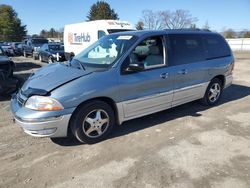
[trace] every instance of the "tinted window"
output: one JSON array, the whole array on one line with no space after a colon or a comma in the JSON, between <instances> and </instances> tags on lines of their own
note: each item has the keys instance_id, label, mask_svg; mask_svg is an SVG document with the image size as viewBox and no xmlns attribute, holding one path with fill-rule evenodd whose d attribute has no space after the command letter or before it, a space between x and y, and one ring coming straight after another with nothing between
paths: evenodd
<instances>
[{"instance_id":1,"label":"tinted window","mask_svg":"<svg viewBox=\"0 0 250 188\"><path fill-rule=\"evenodd\" d=\"M228 56L232 53L231 52L229 47L225 41L221 36L217 35L206 35L202 38L204 38L205 45L207 52L207 59L212 59L222 57Z\"/></svg>"},{"instance_id":2,"label":"tinted window","mask_svg":"<svg viewBox=\"0 0 250 188\"><path fill-rule=\"evenodd\" d=\"M185 64L202 61L205 60L205 56L201 37L199 35L191 34L172 34L174 35L169 35L170 44L169 51L169 55L170 65L178 65Z\"/></svg>"}]
</instances>

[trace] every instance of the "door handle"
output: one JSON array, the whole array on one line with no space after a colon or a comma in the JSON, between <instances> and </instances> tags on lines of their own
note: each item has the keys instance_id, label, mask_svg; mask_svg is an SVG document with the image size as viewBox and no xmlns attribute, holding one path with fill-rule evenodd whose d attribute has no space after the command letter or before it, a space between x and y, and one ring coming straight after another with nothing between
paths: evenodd
<instances>
[{"instance_id":1,"label":"door handle","mask_svg":"<svg viewBox=\"0 0 250 188\"><path fill-rule=\"evenodd\" d=\"M168 73L162 73L160 76L161 78L166 79L168 77Z\"/></svg>"},{"instance_id":2,"label":"door handle","mask_svg":"<svg viewBox=\"0 0 250 188\"><path fill-rule=\"evenodd\" d=\"M184 75L188 73L189 72L185 69L182 70L177 72L179 73L177 74L183 74Z\"/></svg>"}]
</instances>

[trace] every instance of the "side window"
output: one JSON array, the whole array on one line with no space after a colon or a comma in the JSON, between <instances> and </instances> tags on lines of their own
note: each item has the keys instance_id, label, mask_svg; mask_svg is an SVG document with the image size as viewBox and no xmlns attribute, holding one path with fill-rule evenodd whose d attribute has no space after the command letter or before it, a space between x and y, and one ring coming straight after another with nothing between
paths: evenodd
<instances>
[{"instance_id":1,"label":"side window","mask_svg":"<svg viewBox=\"0 0 250 188\"><path fill-rule=\"evenodd\" d=\"M107 34L102 30L98 30L98 39L99 39Z\"/></svg>"},{"instance_id":2,"label":"side window","mask_svg":"<svg viewBox=\"0 0 250 188\"><path fill-rule=\"evenodd\" d=\"M129 56L130 60L130 64L142 64L146 70L147 69L163 66L165 65L164 57L163 38L162 36L155 36L153 37L147 38L140 43L139 44L139 45L134 48L132 52Z\"/></svg>"},{"instance_id":3,"label":"side window","mask_svg":"<svg viewBox=\"0 0 250 188\"><path fill-rule=\"evenodd\" d=\"M174 35L169 35L170 45L169 51L169 55L170 65L178 65L192 63L201 61L205 60L205 56L201 37L199 35L191 34L172 34Z\"/></svg>"},{"instance_id":4,"label":"side window","mask_svg":"<svg viewBox=\"0 0 250 188\"><path fill-rule=\"evenodd\" d=\"M205 38L204 39L205 45L207 52L207 59L213 59L221 57L229 56L231 53L230 49L226 42L221 36L215 35L207 35L203 37Z\"/></svg>"}]
</instances>

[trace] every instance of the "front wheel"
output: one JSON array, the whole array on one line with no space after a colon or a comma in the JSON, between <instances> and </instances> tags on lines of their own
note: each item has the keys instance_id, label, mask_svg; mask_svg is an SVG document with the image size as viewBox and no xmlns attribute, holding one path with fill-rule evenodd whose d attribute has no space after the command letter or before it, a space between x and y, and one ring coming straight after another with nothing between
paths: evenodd
<instances>
[{"instance_id":1,"label":"front wheel","mask_svg":"<svg viewBox=\"0 0 250 188\"><path fill-rule=\"evenodd\" d=\"M43 62L43 60L41 54L39 54L39 61L42 62Z\"/></svg>"},{"instance_id":2,"label":"front wheel","mask_svg":"<svg viewBox=\"0 0 250 188\"><path fill-rule=\"evenodd\" d=\"M32 53L32 56L34 60L37 60L37 55L36 57L35 53Z\"/></svg>"},{"instance_id":3,"label":"front wheel","mask_svg":"<svg viewBox=\"0 0 250 188\"><path fill-rule=\"evenodd\" d=\"M83 143L92 144L100 141L104 139L112 130L114 126L115 122L115 118L113 109L105 102L101 101L93 101L88 103L87 103L79 108L73 115L70 122L70 126L73 134L79 141Z\"/></svg>"},{"instance_id":4,"label":"front wheel","mask_svg":"<svg viewBox=\"0 0 250 188\"><path fill-rule=\"evenodd\" d=\"M221 96L223 87L222 88L222 83L220 79L216 78L212 80L208 86L205 94L202 100L202 103L209 106L215 105L219 100Z\"/></svg>"},{"instance_id":5,"label":"front wheel","mask_svg":"<svg viewBox=\"0 0 250 188\"><path fill-rule=\"evenodd\" d=\"M27 54L24 50L23 52L23 56L26 57L27 57Z\"/></svg>"}]
</instances>

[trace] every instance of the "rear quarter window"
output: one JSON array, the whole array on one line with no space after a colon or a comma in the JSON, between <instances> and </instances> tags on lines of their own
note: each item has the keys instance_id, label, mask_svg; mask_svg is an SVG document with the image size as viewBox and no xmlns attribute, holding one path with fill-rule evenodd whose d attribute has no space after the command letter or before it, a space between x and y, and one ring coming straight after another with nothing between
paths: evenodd
<instances>
[{"instance_id":1,"label":"rear quarter window","mask_svg":"<svg viewBox=\"0 0 250 188\"><path fill-rule=\"evenodd\" d=\"M206 59L214 59L229 56L231 55L231 51L228 45L225 40L224 40L222 36L218 35L204 35L203 38L207 54L206 55Z\"/></svg>"},{"instance_id":2,"label":"rear quarter window","mask_svg":"<svg viewBox=\"0 0 250 188\"><path fill-rule=\"evenodd\" d=\"M170 46L168 47L169 53L168 51L169 57L169 61L170 65L177 65L193 63L205 60L205 56L203 44L200 35L194 34L170 34L169 37Z\"/></svg>"}]
</instances>

